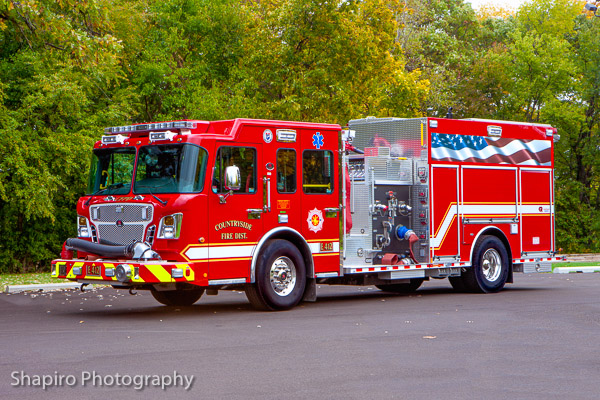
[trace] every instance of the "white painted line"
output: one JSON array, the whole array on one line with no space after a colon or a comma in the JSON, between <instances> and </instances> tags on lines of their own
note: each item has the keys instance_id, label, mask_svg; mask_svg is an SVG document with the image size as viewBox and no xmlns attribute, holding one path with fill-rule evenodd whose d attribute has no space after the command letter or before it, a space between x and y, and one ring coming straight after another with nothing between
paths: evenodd
<instances>
[{"instance_id":1,"label":"white painted line","mask_svg":"<svg viewBox=\"0 0 600 400\"><path fill-rule=\"evenodd\" d=\"M20 285L7 285L5 289L5 293L17 293L27 291L46 291L66 289L77 289L81 287L81 283L66 283L44 284ZM86 289L91 287L87 286Z\"/></svg>"},{"instance_id":2,"label":"white painted line","mask_svg":"<svg viewBox=\"0 0 600 400\"><path fill-rule=\"evenodd\" d=\"M586 267L560 267L554 268L554 273L589 273L600 272L600 266L588 266Z\"/></svg>"}]
</instances>

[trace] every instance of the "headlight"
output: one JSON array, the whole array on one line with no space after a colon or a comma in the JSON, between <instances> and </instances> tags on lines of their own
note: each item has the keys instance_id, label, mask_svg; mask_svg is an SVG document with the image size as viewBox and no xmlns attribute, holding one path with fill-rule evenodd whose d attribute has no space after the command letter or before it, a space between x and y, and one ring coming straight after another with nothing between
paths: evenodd
<instances>
[{"instance_id":1,"label":"headlight","mask_svg":"<svg viewBox=\"0 0 600 400\"><path fill-rule=\"evenodd\" d=\"M163 239L178 239L180 235L183 214L181 213L169 215L162 218L159 225L158 238Z\"/></svg>"},{"instance_id":2,"label":"headlight","mask_svg":"<svg viewBox=\"0 0 600 400\"><path fill-rule=\"evenodd\" d=\"M90 230L89 223L87 218L82 216L78 216L77 220L78 230L78 237L86 237L84 238L90 237Z\"/></svg>"}]
</instances>

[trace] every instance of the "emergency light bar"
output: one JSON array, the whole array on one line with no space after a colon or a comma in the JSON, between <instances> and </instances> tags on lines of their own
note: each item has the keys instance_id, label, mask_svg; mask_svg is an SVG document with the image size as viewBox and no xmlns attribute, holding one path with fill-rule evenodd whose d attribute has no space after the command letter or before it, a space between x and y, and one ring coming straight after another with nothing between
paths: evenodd
<instances>
[{"instance_id":1,"label":"emergency light bar","mask_svg":"<svg viewBox=\"0 0 600 400\"><path fill-rule=\"evenodd\" d=\"M176 121L172 122L152 123L135 125L121 126L111 127L105 128L105 133L110 134L116 134L126 132L135 132L157 130L180 129L196 129L196 123L187 121Z\"/></svg>"}]
</instances>

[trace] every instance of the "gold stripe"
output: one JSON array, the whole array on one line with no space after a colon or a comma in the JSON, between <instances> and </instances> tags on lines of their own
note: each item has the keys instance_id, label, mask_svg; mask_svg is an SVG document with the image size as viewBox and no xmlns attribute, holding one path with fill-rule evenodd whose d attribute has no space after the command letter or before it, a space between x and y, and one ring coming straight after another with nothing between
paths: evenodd
<instances>
[{"instance_id":1,"label":"gold stripe","mask_svg":"<svg viewBox=\"0 0 600 400\"><path fill-rule=\"evenodd\" d=\"M210 259L210 262L230 261L251 260L253 258L251 257L243 257L241 258L228 258L214 259Z\"/></svg>"},{"instance_id":2,"label":"gold stripe","mask_svg":"<svg viewBox=\"0 0 600 400\"><path fill-rule=\"evenodd\" d=\"M221 242L208 245L208 247L217 246L231 246L250 245L255 245L259 243L257 242L238 242L232 241L234 242Z\"/></svg>"},{"instance_id":3,"label":"gold stripe","mask_svg":"<svg viewBox=\"0 0 600 400\"><path fill-rule=\"evenodd\" d=\"M515 213L511 214L462 214L463 217L468 218L495 218L493 217L506 218L515 217L518 215Z\"/></svg>"},{"instance_id":4,"label":"gold stripe","mask_svg":"<svg viewBox=\"0 0 600 400\"><path fill-rule=\"evenodd\" d=\"M434 237L438 235L439 233L439 231L443 225L443 223L445 220L452 207L452 206L458 204L455 202L451 202L448 207L445 213L443 218L441 220L440 224L437 229L434 235ZM452 220L449 225L449 228L452 224ZM456 216L456 213L453 218L453 221Z\"/></svg>"},{"instance_id":5,"label":"gold stripe","mask_svg":"<svg viewBox=\"0 0 600 400\"><path fill-rule=\"evenodd\" d=\"M445 240L448 235L450 228L457 217L458 216L454 215L449 225L448 229L445 233L438 247L434 248L434 250L438 250L442 247Z\"/></svg>"},{"instance_id":6,"label":"gold stripe","mask_svg":"<svg viewBox=\"0 0 600 400\"><path fill-rule=\"evenodd\" d=\"M314 252L313 257L322 256L330 256L335 255L339 257L340 252L333 252L331 253L315 253Z\"/></svg>"},{"instance_id":7,"label":"gold stripe","mask_svg":"<svg viewBox=\"0 0 600 400\"><path fill-rule=\"evenodd\" d=\"M517 205L517 203L515 202L462 202L463 205L507 205Z\"/></svg>"}]
</instances>

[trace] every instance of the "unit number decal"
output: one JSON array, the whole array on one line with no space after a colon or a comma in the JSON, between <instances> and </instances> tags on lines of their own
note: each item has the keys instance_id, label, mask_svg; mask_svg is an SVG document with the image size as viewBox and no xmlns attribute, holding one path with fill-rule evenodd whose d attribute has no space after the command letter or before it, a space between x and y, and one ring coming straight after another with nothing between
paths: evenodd
<instances>
[{"instance_id":1,"label":"unit number decal","mask_svg":"<svg viewBox=\"0 0 600 400\"><path fill-rule=\"evenodd\" d=\"M316 233L322 230L323 228L323 216L321 211L316 208L314 209L309 211L307 221L309 230L314 232Z\"/></svg>"}]
</instances>

